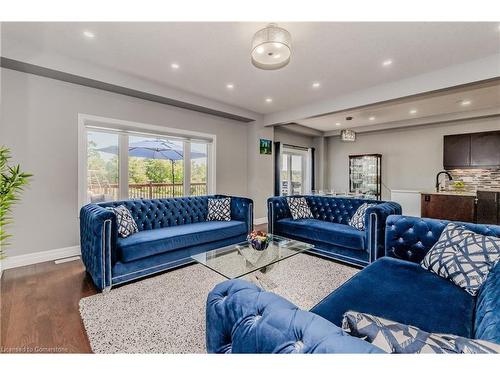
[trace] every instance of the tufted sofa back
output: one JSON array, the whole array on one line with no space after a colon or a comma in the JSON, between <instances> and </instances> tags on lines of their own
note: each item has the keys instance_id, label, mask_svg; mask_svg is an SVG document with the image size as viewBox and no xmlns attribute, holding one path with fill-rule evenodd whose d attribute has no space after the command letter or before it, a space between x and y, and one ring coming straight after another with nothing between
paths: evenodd
<instances>
[{"instance_id":1,"label":"tufted sofa back","mask_svg":"<svg viewBox=\"0 0 500 375\"><path fill-rule=\"evenodd\" d=\"M149 199L129 200L100 203L100 207L116 207L122 204L129 209L140 231L155 229L173 226L206 221L208 210L208 198L220 197L218 196L202 196L198 197L189 197L158 199Z\"/></svg>"},{"instance_id":2,"label":"tufted sofa back","mask_svg":"<svg viewBox=\"0 0 500 375\"><path fill-rule=\"evenodd\" d=\"M386 236L385 241L386 255L418 263L424 258L426 254L438 240L443 230L450 221L397 215L390 215L386 222ZM476 298L476 306L473 325L474 338L492 341L500 344L500 261L489 273ZM455 222L474 232L489 236L500 237L500 226L459 222Z\"/></svg>"},{"instance_id":3,"label":"tufted sofa back","mask_svg":"<svg viewBox=\"0 0 500 375\"><path fill-rule=\"evenodd\" d=\"M381 201L361 199L324 196L297 196L292 197L305 197L308 204L315 219L331 222L344 224L348 224L349 219L353 216L359 206L360 206L364 203L374 203L378 204L382 203ZM286 197L276 197L268 199L269 211L273 210L275 220L291 217Z\"/></svg>"},{"instance_id":4,"label":"tufted sofa back","mask_svg":"<svg viewBox=\"0 0 500 375\"><path fill-rule=\"evenodd\" d=\"M386 255L418 263L422 261L426 254L438 240L443 230L450 221L399 215L390 215L387 219L386 223L385 240ZM455 222L474 232L485 235L500 237L500 226L468 223L462 222Z\"/></svg>"}]
</instances>

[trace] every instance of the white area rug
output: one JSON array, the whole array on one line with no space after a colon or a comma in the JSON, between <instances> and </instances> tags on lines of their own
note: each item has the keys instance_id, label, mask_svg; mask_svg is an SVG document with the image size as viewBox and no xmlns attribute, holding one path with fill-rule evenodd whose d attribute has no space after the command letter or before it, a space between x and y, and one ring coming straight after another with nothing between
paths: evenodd
<instances>
[{"instance_id":1,"label":"white area rug","mask_svg":"<svg viewBox=\"0 0 500 375\"><path fill-rule=\"evenodd\" d=\"M91 296L80 300L80 311L92 349L96 353L205 353L205 305L207 296L216 284L226 279L203 266L196 264L169 272L121 287L113 288L110 293ZM275 264L269 275L278 286L271 291L288 299L301 308L307 310L311 308L356 273L356 269L307 254L300 254Z\"/></svg>"}]
</instances>

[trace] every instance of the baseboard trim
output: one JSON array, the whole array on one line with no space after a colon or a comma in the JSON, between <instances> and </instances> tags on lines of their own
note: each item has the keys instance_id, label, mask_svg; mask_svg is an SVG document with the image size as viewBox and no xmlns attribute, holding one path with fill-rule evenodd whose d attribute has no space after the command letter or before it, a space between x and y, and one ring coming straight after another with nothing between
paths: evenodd
<instances>
[{"instance_id":1,"label":"baseboard trim","mask_svg":"<svg viewBox=\"0 0 500 375\"><path fill-rule=\"evenodd\" d=\"M263 218L258 218L254 219L254 225L266 224L268 221L267 217L261 217Z\"/></svg>"},{"instance_id":2,"label":"baseboard trim","mask_svg":"<svg viewBox=\"0 0 500 375\"><path fill-rule=\"evenodd\" d=\"M2 261L2 271L9 269L30 265L43 262L51 261L64 258L80 255L80 246L74 246L70 247L62 248L26 254L16 256L8 257Z\"/></svg>"}]
</instances>

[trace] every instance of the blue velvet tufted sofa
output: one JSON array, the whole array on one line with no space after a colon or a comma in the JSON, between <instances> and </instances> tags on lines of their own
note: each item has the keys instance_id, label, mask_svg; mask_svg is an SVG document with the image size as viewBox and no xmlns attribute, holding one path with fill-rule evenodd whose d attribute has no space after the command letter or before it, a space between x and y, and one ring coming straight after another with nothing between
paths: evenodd
<instances>
[{"instance_id":1,"label":"blue velvet tufted sofa","mask_svg":"<svg viewBox=\"0 0 500 375\"><path fill-rule=\"evenodd\" d=\"M253 228L253 201L247 198L231 197L231 221L206 221L208 210L208 198L213 197L218 198L226 196L218 195L214 196L190 197L164 199L119 201L85 205L80 209L80 230L82 259L97 288L101 290L109 290L112 286L192 262L191 255L244 241L248 233ZM115 213L105 208L119 206L123 205L129 209L140 231L125 238L118 237Z\"/></svg>"},{"instance_id":2,"label":"blue velvet tufted sofa","mask_svg":"<svg viewBox=\"0 0 500 375\"><path fill-rule=\"evenodd\" d=\"M384 249L383 244L386 217L392 214L401 214L401 206L397 203L362 199L319 196L304 196L315 219L305 219L293 220L285 197L274 197L268 199L268 227L269 232L313 244L314 248L311 252L359 266L366 266L374 261L383 254ZM363 203L372 203L377 204L366 211L365 222L366 231L360 231L348 224L349 220Z\"/></svg>"},{"instance_id":3,"label":"blue velvet tufted sofa","mask_svg":"<svg viewBox=\"0 0 500 375\"><path fill-rule=\"evenodd\" d=\"M419 263L437 240L448 221L395 215L387 218L385 238L386 255L362 270L309 311L303 311L281 297L261 290L256 286L242 280L230 280L217 285L207 298L207 351L214 353L378 353L378 348L363 340L349 336L339 328L344 313L349 310L363 312L418 327L429 332L454 334L460 336L485 340L500 344L500 262L492 270L475 298L456 285L421 267ZM468 228L478 233L500 237L500 226L462 223Z\"/></svg>"}]
</instances>

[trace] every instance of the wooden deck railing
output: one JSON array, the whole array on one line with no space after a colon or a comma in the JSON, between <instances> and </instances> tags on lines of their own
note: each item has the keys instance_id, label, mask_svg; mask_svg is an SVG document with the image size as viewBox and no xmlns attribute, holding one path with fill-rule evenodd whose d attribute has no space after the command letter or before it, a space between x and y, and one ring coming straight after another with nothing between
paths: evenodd
<instances>
[{"instance_id":1,"label":"wooden deck railing","mask_svg":"<svg viewBox=\"0 0 500 375\"><path fill-rule=\"evenodd\" d=\"M131 183L129 186L129 199L136 199L140 198L149 199L153 199L175 197L179 197L184 196L184 185L181 183L170 184L172 183L149 183L141 184ZM107 199L117 200L119 196L119 188L118 184L109 184L108 186L102 187L93 187L89 189L93 195L105 195ZM198 196L207 194L207 183L191 183L191 190L190 195Z\"/></svg>"}]
</instances>

